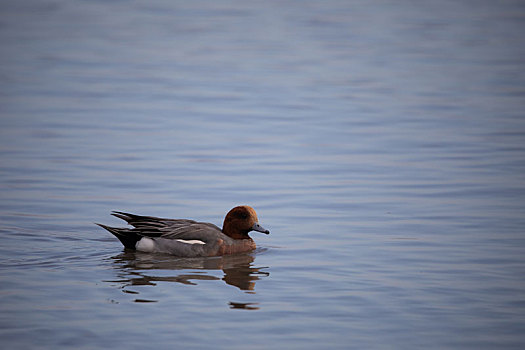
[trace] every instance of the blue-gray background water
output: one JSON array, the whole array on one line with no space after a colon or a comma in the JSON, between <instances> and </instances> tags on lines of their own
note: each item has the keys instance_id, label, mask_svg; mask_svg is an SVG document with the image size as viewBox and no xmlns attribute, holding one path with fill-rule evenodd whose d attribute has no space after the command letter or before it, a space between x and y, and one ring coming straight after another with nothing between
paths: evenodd
<instances>
[{"instance_id":1,"label":"blue-gray background water","mask_svg":"<svg viewBox=\"0 0 525 350\"><path fill-rule=\"evenodd\" d=\"M0 2L0 344L3 349L121 349L347 349L523 349L525 345L525 4L520 1L167 1L13 1ZM253 205L270 235L252 234L259 248L252 254L210 259L188 259L124 252L118 240L92 223L122 224L108 214L112 210L221 223L226 212L239 203Z\"/></svg>"}]
</instances>

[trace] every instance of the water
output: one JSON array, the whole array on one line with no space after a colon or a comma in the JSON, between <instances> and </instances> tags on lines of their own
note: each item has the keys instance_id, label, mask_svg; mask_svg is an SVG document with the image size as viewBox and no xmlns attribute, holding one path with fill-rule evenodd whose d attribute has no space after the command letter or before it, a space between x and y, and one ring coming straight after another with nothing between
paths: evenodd
<instances>
[{"instance_id":1,"label":"water","mask_svg":"<svg viewBox=\"0 0 525 350\"><path fill-rule=\"evenodd\" d=\"M263 1L113 1L47 1L2 1L0 23L0 344L7 349L113 348L342 349L522 349L525 345L525 44L525 7L520 1ZM221 223L225 213L239 203L253 205L270 235L252 234L259 247L253 254L207 259L188 259L124 252L118 241L92 223L119 224L108 213L112 210Z\"/></svg>"}]
</instances>

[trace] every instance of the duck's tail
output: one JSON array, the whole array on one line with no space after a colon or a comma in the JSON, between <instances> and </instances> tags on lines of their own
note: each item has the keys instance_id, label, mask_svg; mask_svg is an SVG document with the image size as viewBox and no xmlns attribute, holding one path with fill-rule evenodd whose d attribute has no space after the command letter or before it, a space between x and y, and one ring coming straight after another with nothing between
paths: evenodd
<instances>
[{"instance_id":1,"label":"duck's tail","mask_svg":"<svg viewBox=\"0 0 525 350\"><path fill-rule=\"evenodd\" d=\"M99 226L105 229L111 233L118 238L120 242L126 247L124 248L136 250L136 243L143 237L138 234L131 229L125 228L117 228L111 227L101 224L95 223Z\"/></svg>"}]
</instances>

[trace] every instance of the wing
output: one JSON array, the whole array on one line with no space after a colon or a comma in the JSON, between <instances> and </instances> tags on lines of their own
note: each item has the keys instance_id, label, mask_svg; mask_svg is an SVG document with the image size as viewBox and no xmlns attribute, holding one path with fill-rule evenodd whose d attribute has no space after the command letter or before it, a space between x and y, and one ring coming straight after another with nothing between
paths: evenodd
<instances>
[{"instance_id":1,"label":"wing","mask_svg":"<svg viewBox=\"0 0 525 350\"><path fill-rule=\"evenodd\" d=\"M221 230L217 226L210 223L204 223L186 219L170 219L147 216L143 216L120 212L113 212L112 215L122 219L135 228L130 231L134 231L140 235L150 237L159 237L167 239L200 240L206 242L210 240L218 238L223 235Z\"/></svg>"}]
</instances>

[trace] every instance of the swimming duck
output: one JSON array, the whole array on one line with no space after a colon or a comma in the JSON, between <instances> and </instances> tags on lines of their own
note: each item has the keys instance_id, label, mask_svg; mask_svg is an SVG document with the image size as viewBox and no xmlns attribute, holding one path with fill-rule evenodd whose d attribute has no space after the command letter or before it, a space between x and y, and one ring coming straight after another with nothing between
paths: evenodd
<instances>
[{"instance_id":1,"label":"swimming duck","mask_svg":"<svg viewBox=\"0 0 525 350\"><path fill-rule=\"evenodd\" d=\"M113 211L112 215L124 220L135 228L115 228L100 224L97 224L117 237L125 248L150 253L165 253L183 257L194 257L217 256L251 251L256 248L256 244L248 234L251 230L269 234L269 232L259 224L256 212L251 206L243 205L231 209L225 217L222 230L214 224L201 222L185 219L168 219L149 216L141 216L118 211Z\"/></svg>"}]
</instances>

